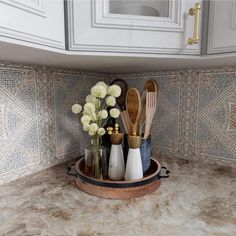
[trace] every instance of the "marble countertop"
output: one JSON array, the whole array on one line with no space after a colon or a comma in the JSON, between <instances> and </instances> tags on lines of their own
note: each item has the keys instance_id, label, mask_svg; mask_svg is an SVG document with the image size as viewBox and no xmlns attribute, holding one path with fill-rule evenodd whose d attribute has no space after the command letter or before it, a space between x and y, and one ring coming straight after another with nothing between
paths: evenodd
<instances>
[{"instance_id":1,"label":"marble countertop","mask_svg":"<svg viewBox=\"0 0 236 236\"><path fill-rule=\"evenodd\" d=\"M0 186L0 235L13 236L53 235L60 236L121 235L150 236L154 235L163 236L236 236L236 169L216 166L208 164L201 165L201 163L171 158L163 156L158 159L162 165L169 167L172 176L168 179L163 179L161 187L155 192L142 198L127 200L115 200L103 199L88 195L75 187L73 178L66 175L65 171L66 163L20 179L11 183Z\"/></svg>"}]
</instances>

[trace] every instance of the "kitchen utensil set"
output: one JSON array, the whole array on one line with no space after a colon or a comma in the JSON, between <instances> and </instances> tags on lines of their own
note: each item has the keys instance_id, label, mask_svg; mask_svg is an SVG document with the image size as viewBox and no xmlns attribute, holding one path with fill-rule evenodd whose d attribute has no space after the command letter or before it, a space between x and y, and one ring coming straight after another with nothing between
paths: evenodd
<instances>
[{"instance_id":1,"label":"kitchen utensil set","mask_svg":"<svg viewBox=\"0 0 236 236\"><path fill-rule=\"evenodd\" d=\"M110 84L116 84L120 86L122 91L120 97L117 98L117 103L121 111L121 119L125 130L127 134L133 136L140 135L144 134L144 138L149 137L150 133L151 126L154 121L154 117L156 109L158 92L159 92L158 85L155 80L149 80L145 82L144 86L144 90L141 97L137 89L133 88L128 89L127 82L121 79L116 79ZM145 130L143 133L144 124L145 126Z\"/></svg>"},{"instance_id":2,"label":"kitchen utensil set","mask_svg":"<svg viewBox=\"0 0 236 236\"><path fill-rule=\"evenodd\" d=\"M153 122L157 104L158 88L158 83L154 80L149 80L145 82L144 89L141 99L139 93L137 89L133 88L129 89L126 96L126 108L127 110L125 114L121 114L122 120L125 127L126 132L130 135L134 136L138 135L142 136L143 132L143 128L145 124L145 130L143 138L147 138L150 134L151 126ZM126 119L124 117L126 113Z\"/></svg>"}]
</instances>

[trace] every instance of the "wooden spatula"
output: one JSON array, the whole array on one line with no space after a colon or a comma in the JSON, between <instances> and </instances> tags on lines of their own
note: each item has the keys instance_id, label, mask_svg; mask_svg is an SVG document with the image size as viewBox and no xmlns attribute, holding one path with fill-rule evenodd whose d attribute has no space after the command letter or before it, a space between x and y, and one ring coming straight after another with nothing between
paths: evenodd
<instances>
[{"instance_id":1,"label":"wooden spatula","mask_svg":"<svg viewBox=\"0 0 236 236\"><path fill-rule=\"evenodd\" d=\"M128 90L126 97L126 109L128 113L130 121L130 125L131 129L130 135L135 136L137 135L137 127L140 116L141 108L141 100L140 95L138 90L134 88L132 88Z\"/></svg>"},{"instance_id":2,"label":"wooden spatula","mask_svg":"<svg viewBox=\"0 0 236 236\"><path fill-rule=\"evenodd\" d=\"M130 122L131 124L129 117L129 116L126 110L122 111L121 111L120 115L123 123L123 125L127 134L130 134Z\"/></svg>"}]
</instances>

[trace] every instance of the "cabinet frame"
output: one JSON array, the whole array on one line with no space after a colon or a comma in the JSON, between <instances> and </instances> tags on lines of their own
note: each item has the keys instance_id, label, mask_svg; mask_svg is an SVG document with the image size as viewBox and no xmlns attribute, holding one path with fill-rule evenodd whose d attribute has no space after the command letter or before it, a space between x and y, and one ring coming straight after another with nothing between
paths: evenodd
<instances>
[{"instance_id":1,"label":"cabinet frame","mask_svg":"<svg viewBox=\"0 0 236 236\"><path fill-rule=\"evenodd\" d=\"M166 31L183 32L184 28L183 27L183 22L180 16L182 11L182 5L180 0L173 0L169 2L169 17L162 17L142 16L134 15L118 14L110 13L110 1L106 0L92 0L92 27L110 28L111 29L117 28L122 29L130 29L143 30ZM130 20L132 20L132 25L130 24Z\"/></svg>"},{"instance_id":2,"label":"cabinet frame","mask_svg":"<svg viewBox=\"0 0 236 236\"><path fill-rule=\"evenodd\" d=\"M18 21L21 15L22 24L21 27L17 26L11 23L15 20L9 17L9 19L2 17L2 21L0 21L0 39L5 42L15 42L19 41L19 43L27 46L31 46L31 44L50 47L58 49L65 49L64 19L64 3L62 0L57 4L61 4L59 13L61 17L63 24L59 26L57 32L51 38L52 34L47 34L46 30L42 33L36 31L34 32L30 32L30 28L40 27L38 26L45 28L48 24L48 23L52 24L54 18L49 16L50 12L47 12L48 8L46 7L45 0L41 0L33 1L29 0L25 1L17 0L0 0L0 7L2 6L8 9L11 9L8 16L15 16ZM40 23L37 25L32 19L33 19ZM12 24L8 27L8 21ZM59 32L60 30L60 38L58 38ZM24 13L25 17L22 17ZM52 27L49 29L52 30ZM31 21L28 20L31 19Z\"/></svg>"},{"instance_id":3,"label":"cabinet frame","mask_svg":"<svg viewBox=\"0 0 236 236\"><path fill-rule=\"evenodd\" d=\"M183 0L170 0L170 12L169 17L159 17L137 16L121 14L113 14L109 12L109 5L108 0L96 0L82 1L68 0L67 4L68 16L68 47L70 51L104 52L119 53L157 54L171 54L194 55L200 55L201 45L187 45L187 39L193 35L193 17L188 15L188 9L194 6L195 0L188 1L184 2ZM131 40L135 38L135 42ZM106 33L106 37L102 38L103 37Z\"/></svg>"}]
</instances>

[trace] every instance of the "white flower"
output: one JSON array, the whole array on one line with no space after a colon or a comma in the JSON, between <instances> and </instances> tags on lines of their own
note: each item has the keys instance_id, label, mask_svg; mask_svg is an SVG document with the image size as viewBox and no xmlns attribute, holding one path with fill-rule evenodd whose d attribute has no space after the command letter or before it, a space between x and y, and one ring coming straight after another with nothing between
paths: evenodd
<instances>
[{"instance_id":1,"label":"white flower","mask_svg":"<svg viewBox=\"0 0 236 236\"><path fill-rule=\"evenodd\" d=\"M119 97L121 94L121 90L120 86L116 85L112 85L108 87L108 94L115 97Z\"/></svg>"},{"instance_id":2,"label":"white flower","mask_svg":"<svg viewBox=\"0 0 236 236\"><path fill-rule=\"evenodd\" d=\"M101 81L97 83L96 86L103 86L107 91L108 86L105 82Z\"/></svg>"},{"instance_id":3,"label":"white flower","mask_svg":"<svg viewBox=\"0 0 236 236\"><path fill-rule=\"evenodd\" d=\"M103 136L106 132L104 128L99 128L97 132L99 136Z\"/></svg>"},{"instance_id":4,"label":"white flower","mask_svg":"<svg viewBox=\"0 0 236 236\"><path fill-rule=\"evenodd\" d=\"M74 104L72 107L72 112L76 114L80 113L82 109L82 106L78 104Z\"/></svg>"},{"instance_id":5,"label":"white flower","mask_svg":"<svg viewBox=\"0 0 236 236\"><path fill-rule=\"evenodd\" d=\"M91 95L87 95L86 100L87 103L91 103L95 105L95 107L99 108L101 104L100 100L95 97L94 96L90 94Z\"/></svg>"},{"instance_id":6,"label":"white flower","mask_svg":"<svg viewBox=\"0 0 236 236\"><path fill-rule=\"evenodd\" d=\"M110 113L111 117L116 118L118 118L120 114L120 111L118 109L114 108L113 107L110 111Z\"/></svg>"},{"instance_id":7,"label":"white flower","mask_svg":"<svg viewBox=\"0 0 236 236\"><path fill-rule=\"evenodd\" d=\"M94 132L96 132L98 129L98 125L96 123L93 123L90 125L90 129L88 129Z\"/></svg>"},{"instance_id":8,"label":"white flower","mask_svg":"<svg viewBox=\"0 0 236 236\"><path fill-rule=\"evenodd\" d=\"M108 96L106 99L106 104L109 106L115 106L116 102L116 101L115 97L112 96Z\"/></svg>"},{"instance_id":9,"label":"white flower","mask_svg":"<svg viewBox=\"0 0 236 236\"><path fill-rule=\"evenodd\" d=\"M89 112L91 111L86 110L84 110L82 114L85 115L89 115L89 117L91 113Z\"/></svg>"},{"instance_id":10,"label":"white flower","mask_svg":"<svg viewBox=\"0 0 236 236\"><path fill-rule=\"evenodd\" d=\"M95 97L99 98L103 98L105 97L107 92L105 88L103 86L99 85L94 85L96 86L93 86L91 90L91 94Z\"/></svg>"},{"instance_id":11,"label":"white flower","mask_svg":"<svg viewBox=\"0 0 236 236\"><path fill-rule=\"evenodd\" d=\"M101 103L102 102L98 99L96 99L95 104L94 104L97 109L100 107Z\"/></svg>"},{"instance_id":12,"label":"white flower","mask_svg":"<svg viewBox=\"0 0 236 236\"><path fill-rule=\"evenodd\" d=\"M95 99L97 98L90 94L86 96L86 101L87 103L91 103L95 105L97 99Z\"/></svg>"},{"instance_id":13,"label":"white flower","mask_svg":"<svg viewBox=\"0 0 236 236\"><path fill-rule=\"evenodd\" d=\"M91 117L88 115L83 115L81 118L81 122L83 125L88 124L89 124L90 120L91 122Z\"/></svg>"},{"instance_id":14,"label":"white flower","mask_svg":"<svg viewBox=\"0 0 236 236\"><path fill-rule=\"evenodd\" d=\"M100 111L99 112L98 114L99 118L104 119L106 119L108 116L108 114L107 110L104 109Z\"/></svg>"},{"instance_id":15,"label":"white flower","mask_svg":"<svg viewBox=\"0 0 236 236\"><path fill-rule=\"evenodd\" d=\"M95 112L95 105L89 102L84 105L84 110L85 114L92 114L90 113Z\"/></svg>"},{"instance_id":16,"label":"white flower","mask_svg":"<svg viewBox=\"0 0 236 236\"><path fill-rule=\"evenodd\" d=\"M90 130L90 125L87 123L83 125L83 130L86 131L86 132Z\"/></svg>"},{"instance_id":17,"label":"white flower","mask_svg":"<svg viewBox=\"0 0 236 236\"><path fill-rule=\"evenodd\" d=\"M89 135L91 136L95 135L96 132L95 132L90 129L89 130Z\"/></svg>"},{"instance_id":18,"label":"white flower","mask_svg":"<svg viewBox=\"0 0 236 236\"><path fill-rule=\"evenodd\" d=\"M97 121L97 116L95 112L92 112L91 115L91 120L93 121Z\"/></svg>"}]
</instances>

